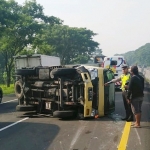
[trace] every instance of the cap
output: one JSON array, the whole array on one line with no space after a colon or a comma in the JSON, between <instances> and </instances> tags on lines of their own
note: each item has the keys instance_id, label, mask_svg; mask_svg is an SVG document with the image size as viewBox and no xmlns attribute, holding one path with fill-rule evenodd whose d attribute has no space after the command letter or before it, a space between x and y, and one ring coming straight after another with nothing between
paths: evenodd
<instances>
[{"instance_id":1,"label":"cap","mask_svg":"<svg viewBox=\"0 0 150 150\"><path fill-rule=\"evenodd\" d=\"M123 68L128 68L128 64L127 66L126 64L121 67Z\"/></svg>"}]
</instances>

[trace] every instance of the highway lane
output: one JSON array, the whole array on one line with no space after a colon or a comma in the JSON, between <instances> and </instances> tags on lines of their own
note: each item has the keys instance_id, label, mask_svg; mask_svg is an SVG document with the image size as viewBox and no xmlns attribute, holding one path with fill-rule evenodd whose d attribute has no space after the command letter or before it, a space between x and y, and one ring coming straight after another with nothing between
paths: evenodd
<instances>
[{"instance_id":1,"label":"highway lane","mask_svg":"<svg viewBox=\"0 0 150 150\"><path fill-rule=\"evenodd\" d=\"M60 120L56 118L52 118L47 116L37 115L33 112L32 113L16 112L14 107L17 105L17 101L13 101L0 105L0 130L20 120L25 119L25 120L19 123L0 131L0 150L14 150L18 149L23 150L69 150L117 150L117 146L119 145L125 123L120 119L124 114L124 110L122 102L121 93L116 91L116 111L113 115L97 119L91 120ZM131 129L128 141L128 145L127 150L135 150L133 149L142 150L149 150L150 142L150 98L150 94L145 92L145 96L143 105L142 128L140 129ZM4 98L4 102L9 101L15 99L15 96L8 96Z\"/></svg>"},{"instance_id":2,"label":"highway lane","mask_svg":"<svg viewBox=\"0 0 150 150\"><path fill-rule=\"evenodd\" d=\"M132 129L130 135L128 146L129 146L129 150L132 148L132 149L145 150L149 150L150 148L150 93L145 92L145 96L142 109L142 115L141 124L142 128L140 129Z\"/></svg>"},{"instance_id":3,"label":"highway lane","mask_svg":"<svg viewBox=\"0 0 150 150\"><path fill-rule=\"evenodd\" d=\"M142 107L142 113L141 124L142 128L134 129L136 128L131 128L129 137L128 141L127 150L135 150L133 149L142 150L149 150L150 148L150 93L146 91L144 93L144 99ZM118 113L123 116L125 115L124 111L122 111L123 109L122 101L119 100L121 99L117 99L120 97L120 93L116 93L116 113Z\"/></svg>"},{"instance_id":4,"label":"highway lane","mask_svg":"<svg viewBox=\"0 0 150 150\"><path fill-rule=\"evenodd\" d=\"M3 98L2 103L7 103L11 101L11 102L16 101L17 101L16 96L15 98L15 94L11 94L9 95L5 95Z\"/></svg>"}]
</instances>

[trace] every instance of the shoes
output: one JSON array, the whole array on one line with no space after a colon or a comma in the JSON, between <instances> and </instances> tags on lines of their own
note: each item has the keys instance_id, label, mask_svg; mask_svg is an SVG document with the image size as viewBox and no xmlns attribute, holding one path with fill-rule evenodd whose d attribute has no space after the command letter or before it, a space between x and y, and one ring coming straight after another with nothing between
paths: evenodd
<instances>
[{"instance_id":1,"label":"shoes","mask_svg":"<svg viewBox=\"0 0 150 150\"><path fill-rule=\"evenodd\" d=\"M133 120L133 116L131 116L127 119L125 120L128 122L134 121Z\"/></svg>"},{"instance_id":2,"label":"shoes","mask_svg":"<svg viewBox=\"0 0 150 150\"><path fill-rule=\"evenodd\" d=\"M128 118L126 116L125 118L121 118L121 120L127 120Z\"/></svg>"},{"instance_id":3,"label":"shoes","mask_svg":"<svg viewBox=\"0 0 150 150\"><path fill-rule=\"evenodd\" d=\"M128 119L125 121L129 122L133 121L133 119Z\"/></svg>"}]
</instances>

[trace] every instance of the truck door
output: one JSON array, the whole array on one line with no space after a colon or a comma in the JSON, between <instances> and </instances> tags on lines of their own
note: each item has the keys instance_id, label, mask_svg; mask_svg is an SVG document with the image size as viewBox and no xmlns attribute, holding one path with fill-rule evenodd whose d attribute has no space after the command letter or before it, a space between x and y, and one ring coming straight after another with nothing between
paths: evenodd
<instances>
[{"instance_id":1,"label":"truck door","mask_svg":"<svg viewBox=\"0 0 150 150\"><path fill-rule=\"evenodd\" d=\"M104 89L104 114L106 115L111 113L115 111L115 84L113 83L108 86L105 86ZM103 73L104 73L104 83L108 82L113 79L114 79L114 75L113 71L105 69Z\"/></svg>"}]
</instances>

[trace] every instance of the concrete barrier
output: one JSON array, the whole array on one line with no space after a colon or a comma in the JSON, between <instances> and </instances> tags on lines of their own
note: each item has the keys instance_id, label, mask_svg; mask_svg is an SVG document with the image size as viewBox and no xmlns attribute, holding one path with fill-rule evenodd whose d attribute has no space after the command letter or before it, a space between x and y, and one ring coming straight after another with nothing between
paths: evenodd
<instances>
[{"instance_id":1,"label":"concrete barrier","mask_svg":"<svg viewBox=\"0 0 150 150\"><path fill-rule=\"evenodd\" d=\"M144 69L143 72L144 77L149 81L150 81L150 70L148 69Z\"/></svg>"},{"instance_id":2,"label":"concrete barrier","mask_svg":"<svg viewBox=\"0 0 150 150\"><path fill-rule=\"evenodd\" d=\"M147 79L150 83L150 68L139 68L139 71L144 75L145 79Z\"/></svg>"},{"instance_id":3,"label":"concrete barrier","mask_svg":"<svg viewBox=\"0 0 150 150\"><path fill-rule=\"evenodd\" d=\"M148 68L138 68L140 73L142 73L145 79L145 90L150 92L150 67Z\"/></svg>"}]
</instances>

